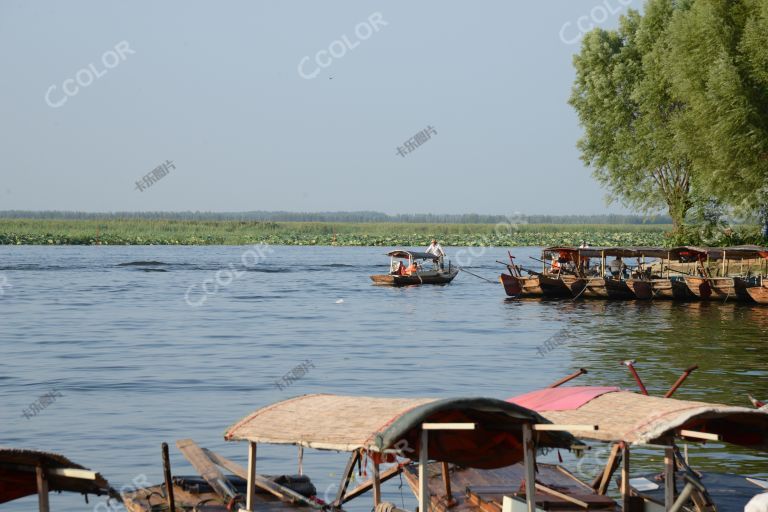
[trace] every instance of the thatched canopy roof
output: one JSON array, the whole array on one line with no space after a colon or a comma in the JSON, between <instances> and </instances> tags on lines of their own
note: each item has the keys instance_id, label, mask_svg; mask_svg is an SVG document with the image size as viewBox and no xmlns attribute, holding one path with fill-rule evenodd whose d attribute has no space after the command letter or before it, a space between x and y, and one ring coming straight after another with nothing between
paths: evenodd
<instances>
[{"instance_id":1,"label":"thatched canopy roof","mask_svg":"<svg viewBox=\"0 0 768 512\"><path fill-rule=\"evenodd\" d=\"M109 486L107 482L100 474L91 472L84 467L74 463L62 455L32 450L6 447L0 447L0 504L37 493L36 476L36 467L41 466L48 474L49 491L65 491L86 494L102 495L109 493ZM68 472L58 470L80 470Z\"/></svg>"},{"instance_id":2,"label":"thatched canopy roof","mask_svg":"<svg viewBox=\"0 0 768 512\"><path fill-rule=\"evenodd\" d=\"M376 452L399 449L413 459L419 455L419 437L423 423L475 423L475 430L435 430L430 433L429 453L430 459L451 462L469 467L490 468L507 466L522 459L522 423L548 423L539 414L511 403L491 398L459 398L455 399L359 397L317 394L297 397L262 408L247 416L227 430L224 439L276 444L289 444L328 450L349 451L360 449ZM561 432L538 432L540 446L570 447L574 438Z\"/></svg>"},{"instance_id":3,"label":"thatched canopy roof","mask_svg":"<svg viewBox=\"0 0 768 512\"><path fill-rule=\"evenodd\" d=\"M388 253L387 252L387 256L398 258L408 258L428 260L434 260L439 258L434 254L423 252L403 250L395 250Z\"/></svg>"},{"instance_id":4,"label":"thatched canopy roof","mask_svg":"<svg viewBox=\"0 0 768 512\"><path fill-rule=\"evenodd\" d=\"M689 430L719 435L724 442L768 451L768 411L718 404L641 395L633 392L608 390L573 408L550 409L540 397L546 393L549 403L562 403L568 393L577 393L582 395L587 388L575 386L542 390L509 399L522 404L531 404L536 399L536 406L532 406L551 422L563 424L597 424L600 430L576 433L578 437L603 441L624 441L634 444L668 444L674 437L680 437L680 430Z\"/></svg>"}]
</instances>

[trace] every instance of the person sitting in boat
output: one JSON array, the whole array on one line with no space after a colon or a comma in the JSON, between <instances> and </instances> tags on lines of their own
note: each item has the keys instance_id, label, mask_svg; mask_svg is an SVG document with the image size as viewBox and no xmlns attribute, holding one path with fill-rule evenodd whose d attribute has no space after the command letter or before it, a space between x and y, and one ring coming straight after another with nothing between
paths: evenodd
<instances>
[{"instance_id":1,"label":"person sitting in boat","mask_svg":"<svg viewBox=\"0 0 768 512\"><path fill-rule=\"evenodd\" d=\"M553 257L551 265L551 269L550 269L552 273L559 273L561 269L560 260L559 262L559 257Z\"/></svg>"},{"instance_id":2,"label":"person sitting in boat","mask_svg":"<svg viewBox=\"0 0 768 512\"><path fill-rule=\"evenodd\" d=\"M396 271L397 275L403 276L407 274L407 269L403 262L404 261L399 261L399 263Z\"/></svg>"},{"instance_id":3,"label":"person sitting in boat","mask_svg":"<svg viewBox=\"0 0 768 512\"><path fill-rule=\"evenodd\" d=\"M609 269L613 277L617 277L622 276L627 268L622 259L621 256L617 256L609 265Z\"/></svg>"},{"instance_id":4,"label":"person sitting in boat","mask_svg":"<svg viewBox=\"0 0 768 512\"><path fill-rule=\"evenodd\" d=\"M417 274L419 270L419 266L416 260L414 260L411 265L408 269L408 274L411 275Z\"/></svg>"}]
</instances>

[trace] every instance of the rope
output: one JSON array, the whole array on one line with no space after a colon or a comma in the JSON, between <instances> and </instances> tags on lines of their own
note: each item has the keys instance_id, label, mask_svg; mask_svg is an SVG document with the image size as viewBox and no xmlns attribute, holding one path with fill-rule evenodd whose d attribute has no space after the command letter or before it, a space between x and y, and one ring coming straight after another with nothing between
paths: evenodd
<instances>
[{"instance_id":1,"label":"rope","mask_svg":"<svg viewBox=\"0 0 768 512\"><path fill-rule=\"evenodd\" d=\"M582 289L572 300L574 300L578 299L581 295L587 288L591 282L598 279L603 279L599 277L595 277L588 280L584 287Z\"/></svg>"},{"instance_id":2,"label":"rope","mask_svg":"<svg viewBox=\"0 0 768 512\"><path fill-rule=\"evenodd\" d=\"M480 279L495 285L497 281L492 281L488 279L473 273L460 266L457 266L458 269L476 277Z\"/></svg>"}]
</instances>

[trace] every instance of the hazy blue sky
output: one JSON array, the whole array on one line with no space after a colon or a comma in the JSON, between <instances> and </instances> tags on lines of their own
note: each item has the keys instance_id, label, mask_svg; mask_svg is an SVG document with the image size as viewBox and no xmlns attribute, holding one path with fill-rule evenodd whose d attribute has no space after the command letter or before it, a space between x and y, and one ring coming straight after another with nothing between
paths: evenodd
<instances>
[{"instance_id":1,"label":"hazy blue sky","mask_svg":"<svg viewBox=\"0 0 768 512\"><path fill-rule=\"evenodd\" d=\"M567 101L574 74L571 62L581 26L615 27L620 12L641 6L640 0L580 0L456 2L277 1L209 2L174 1L148 2L1 0L0 13L0 209L245 211L249 210L377 210L392 213L579 213L624 212L619 206L605 207L604 193L581 163L575 145L581 131ZM151 187L139 192L134 183L168 159L177 167ZM436 130L431 139L403 158L396 148L429 125Z\"/></svg>"}]
</instances>

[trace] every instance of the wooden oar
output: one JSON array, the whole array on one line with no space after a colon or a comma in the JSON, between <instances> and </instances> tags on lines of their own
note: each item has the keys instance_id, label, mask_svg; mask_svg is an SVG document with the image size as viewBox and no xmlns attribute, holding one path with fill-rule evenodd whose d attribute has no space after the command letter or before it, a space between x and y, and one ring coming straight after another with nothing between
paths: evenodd
<instances>
[{"instance_id":1,"label":"wooden oar","mask_svg":"<svg viewBox=\"0 0 768 512\"><path fill-rule=\"evenodd\" d=\"M231 485L225 476L198 445L192 439L184 439L176 442L177 447L192 465L218 495L228 503L234 500L242 498Z\"/></svg>"},{"instance_id":2,"label":"wooden oar","mask_svg":"<svg viewBox=\"0 0 768 512\"><path fill-rule=\"evenodd\" d=\"M492 284L496 284L496 281L492 281L488 279L473 273L469 271L462 267L457 266L458 269L476 277Z\"/></svg>"}]
</instances>

